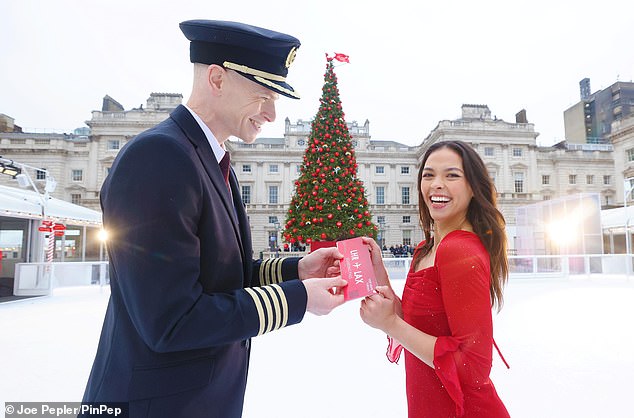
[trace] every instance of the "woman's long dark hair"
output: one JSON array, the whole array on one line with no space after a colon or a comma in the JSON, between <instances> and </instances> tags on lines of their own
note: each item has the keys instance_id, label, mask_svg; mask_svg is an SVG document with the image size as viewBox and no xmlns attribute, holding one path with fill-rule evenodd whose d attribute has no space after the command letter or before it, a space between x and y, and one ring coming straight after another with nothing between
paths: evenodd
<instances>
[{"instance_id":1,"label":"woman's long dark hair","mask_svg":"<svg viewBox=\"0 0 634 418\"><path fill-rule=\"evenodd\" d=\"M492 305L500 309L503 303L503 288L508 276L508 262L506 250L507 242L504 217L496 207L496 199L497 193L494 185L482 160L475 150L468 144L461 141L453 140L435 143L428 148L423 158L418 174L419 217L426 241L414 258L413 263L417 262L432 250L434 243L432 234L434 222L424 201L421 186L422 176L426 161L433 152L443 148L447 148L457 153L461 157L466 180L473 191L473 197L467 209L467 219L470 223L475 233L480 239L490 256L490 293Z\"/></svg>"}]
</instances>

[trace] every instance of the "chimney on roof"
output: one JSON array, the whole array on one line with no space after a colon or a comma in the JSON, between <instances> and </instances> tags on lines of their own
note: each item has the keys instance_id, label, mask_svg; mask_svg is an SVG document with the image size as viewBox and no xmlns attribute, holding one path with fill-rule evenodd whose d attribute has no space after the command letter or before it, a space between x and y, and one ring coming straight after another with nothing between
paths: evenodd
<instances>
[{"instance_id":1,"label":"chimney on roof","mask_svg":"<svg viewBox=\"0 0 634 418\"><path fill-rule=\"evenodd\" d=\"M111 112L124 111L124 109L122 105L108 95L107 95L103 98L102 111L107 112Z\"/></svg>"},{"instance_id":2,"label":"chimney on roof","mask_svg":"<svg viewBox=\"0 0 634 418\"><path fill-rule=\"evenodd\" d=\"M526 112L526 110L525 109L521 109L515 116L516 120L516 123L520 124L520 123L524 124L528 123Z\"/></svg>"}]
</instances>

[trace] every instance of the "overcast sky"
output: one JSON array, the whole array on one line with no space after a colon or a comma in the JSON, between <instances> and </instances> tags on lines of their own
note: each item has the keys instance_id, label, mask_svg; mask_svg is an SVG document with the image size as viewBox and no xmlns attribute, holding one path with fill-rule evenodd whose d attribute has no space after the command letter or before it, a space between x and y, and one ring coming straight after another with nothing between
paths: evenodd
<instances>
[{"instance_id":1,"label":"overcast sky","mask_svg":"<svg viewBox=\"0 0 634 418\"><path fill-rule=\"evenodd\" d=\"M347 122L370 120L370 134L375 140L392 140L417 146L441 120L458 119L462 103L487 104L493 115L512 123L518 110L526 109L529 122L534 123L539 143L547 146L564 139L563 111L579 101L579 80L589 77L593 93L618 81L634 80L634 37L632 27L634 0L620 0L559 2L551 0L513 1L492 0L472 1L272 0L268 1L160 0L58 0L1 0L0 5L0 112L15 118L15 123L29 131L46 129L65 133L85 125L93 110L101 110L102 98L108 94L128 109L144 105L151 92L181 93L186 101L191 91L192 72L188 44L177 23L190 19L236 20L292 34L303 42L287 80L303 97L298 101L280 97L276 122L263 130L263 136L282 137L284 118L310 120L317 111L325 67L324 53L348 53L351 64L335 68Z\"/></svg>"}]
</instances>

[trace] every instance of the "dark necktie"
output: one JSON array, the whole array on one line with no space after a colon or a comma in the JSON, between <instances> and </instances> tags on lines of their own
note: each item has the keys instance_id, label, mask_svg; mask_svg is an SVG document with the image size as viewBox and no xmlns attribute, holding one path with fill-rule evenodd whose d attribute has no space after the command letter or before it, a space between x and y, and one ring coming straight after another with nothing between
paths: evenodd
<instances>
[{"instance_id":1,"label":"dark necktie","mask_svg":"<svg viewBox=\"0 0 634 418\"><path fill-rule=\"evenodd\" d=\"M225 152L225 153L222 159L220 160L219 165L221 171L224 177L227 187L229 187L229 182L230 160L230 156L228 152Z\"/></svg>"}]
</instances>

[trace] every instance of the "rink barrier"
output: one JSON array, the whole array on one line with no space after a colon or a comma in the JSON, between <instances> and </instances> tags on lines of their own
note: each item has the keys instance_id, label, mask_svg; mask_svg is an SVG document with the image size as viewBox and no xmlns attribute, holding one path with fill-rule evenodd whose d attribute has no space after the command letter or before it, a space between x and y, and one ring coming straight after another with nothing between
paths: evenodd
<instances>
[{"instance_id":1,"label":"rink barrier","mask_svg":"<svg viewBox=\"0 0 634 418\"><path fill-rule=\"evenodd\" d=\"M546 278L563 278L579 276L591 276L612 275L629 277L634 270L632 254L587 254L583 255L519 255L509 256L509 279L520 278L533 279ZM108 266L106 261L87 262L17 263L15 267L14 296L31 296L50 295L53 289L59 287L94 285L104 286L109 284ZM405 279L412 263L412 257L385 257L383 260L391 279ZM305 255L305 253L289 253L293 255Z\"/></svg>"}]
</instances>

